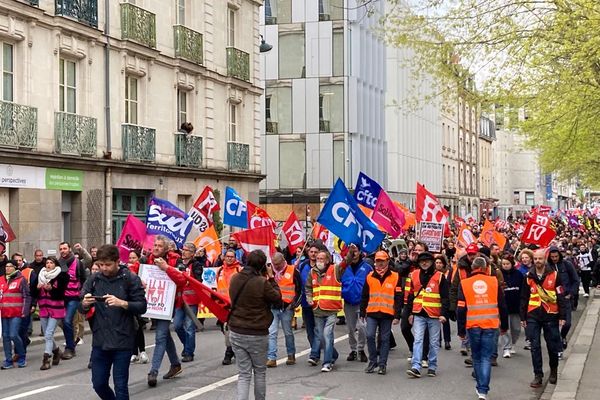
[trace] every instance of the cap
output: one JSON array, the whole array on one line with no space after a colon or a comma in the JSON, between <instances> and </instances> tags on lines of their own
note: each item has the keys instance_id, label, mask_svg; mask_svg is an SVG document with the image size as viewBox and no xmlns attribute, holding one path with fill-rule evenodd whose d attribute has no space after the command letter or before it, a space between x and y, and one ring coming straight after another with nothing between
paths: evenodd
<instances>
[{"instance_id":1,"label":"cap","mask_svg":"<svg viewBox=\"0 0 600 400\"><path fill-rule=\"evenodd\" d=\"M417 257L417 262L419 262L429 260L434 261L434 255L429 252L421 252Z\"/></svg>"},{"instance_id":2,"label":"cap","mask_svg":"<svg viewBox=\"0 0 600 400\"><path fill-rule=\"evenodd\" d=\"M466 251L467 254L477 254L479 251L479 249L476 243L472 243L467 246Z\"/></svg>"},{"instance_id":3,"label":"cap","mask_svg":"<svg viewBox=\"0 0 600 400\"><path fill-rule=\"evenodd\" d=\"M378 260L385 261L389 260L389 256L387 252L383 251L377 251L375 255L375 261L380 261Z\"/></svg>"}]
</instances>

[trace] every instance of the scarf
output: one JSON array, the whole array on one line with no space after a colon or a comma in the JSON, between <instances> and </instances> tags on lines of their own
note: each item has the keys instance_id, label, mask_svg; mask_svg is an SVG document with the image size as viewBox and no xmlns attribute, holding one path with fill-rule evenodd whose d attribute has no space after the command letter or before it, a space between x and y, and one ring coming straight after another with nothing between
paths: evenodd
<instances>
[{"instance_id":1,"label":"scarf","mask_svg":"<svg viewBox=\"0 0 600 400\"><path fill-rule=\"evenodd\" d=\"M21 272L18 270L17 270L13 271L13 272L9 274L10 273L5 272L5 274L7 281L14 278L18 272Z\"/></svg>"},{"instance_id":2,"label":"scarf","mask_svg":"<svg viewBox=\"0 0 600 400\"><path fill-rule=\"evenodd\" d=\"M45 268L39 271L38 280L39 284L44 285L48 283L59 275L61 271L61 267L56 265L54 269L50 271Z\"/></svg>"}]
</instances>

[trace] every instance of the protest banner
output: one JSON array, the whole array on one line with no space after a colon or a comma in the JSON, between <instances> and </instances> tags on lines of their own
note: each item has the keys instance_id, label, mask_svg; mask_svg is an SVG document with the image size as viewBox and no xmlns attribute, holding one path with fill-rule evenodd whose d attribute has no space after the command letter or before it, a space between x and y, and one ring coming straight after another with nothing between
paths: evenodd
<instances>
[{"instance_id":1,"label":"protest banner","mask_svg":"<svg viewBox=\"0 0 600 400\"><path fill-rule=\"evenodd\" d=\"M169 278L167 274L158 267L154 265L142 264L141 263L139 273L140 278L146 285L147 312L142 316L148 318L152 318L164 320L171 320L172 318L176 292L176 284Z\"/></svg>"},{"instance_id":2,"label":"protest banner","mask_svg":"<svg viewBox=\"0 0 600 400\"><path fill-rule=\"evenodd\" d=\"M420 222L419 226L418 237L419 240L427 245L429 249L429 252L440 252L443 238L444 234L444 229L445 223L429 222Z\"/></svg>"}]
</instances>

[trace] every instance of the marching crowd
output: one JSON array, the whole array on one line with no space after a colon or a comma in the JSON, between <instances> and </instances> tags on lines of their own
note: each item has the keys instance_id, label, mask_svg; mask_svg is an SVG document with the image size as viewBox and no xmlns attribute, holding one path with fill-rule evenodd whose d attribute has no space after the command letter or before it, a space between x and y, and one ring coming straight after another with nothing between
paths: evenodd
<instances>
[{"instance_id":1,"label":"marching crowd","mask_svg":"<svg viewBox=\"0 0 600 400\"><path fill-rule=\"evenodd\" d=\"M296 325L296 310L301 310L301 320L311 347L308 364L321 367L323 374L335 371L339 353L334 344L334 329L346 329L349 336L349 352L345 360L365 363L365 373L385 375L390 348L400 345L391 330L397 324L410 352L408 378L436 377L440 347L450 350L453 331L458 335L465 364L472 365L478 399L485 399L490 388L491 370L500 355L509 359L517 350L515 345L523 329L533 368L532 388L543 384L542 333L549 353L550 383L556 383L558 363L566 346L572 311L578 307L580 283L587 298L591 286L600 284L599 233L594 229L574 229L556 219L557 235L550 248L524 247L510 225L503 232L508 240L504 248L475 242L458 249L453 236L444 239L442 251L431 253L425 244L416 240L411 232L392 246L383 245L373 254L365 254L353 245L346 247L340 262L334 263L331 252L320 240L312 239L295 255L282 248L269 259L259 249L247 254L231 239L214 265L208 261L204 250L186 242L180 250L166 237L156 236L150 255L131 250L128 264L119 263L119 249L111 244L87 250L78 244L60 243L57 258L36 250L28 264L21 252L6 256L4 243L0 243L0 303L4 357L0 369L27 367L32 315L39 315L45 343L40 370L46 370L76 356L76 347L82 344L85 319L93 331L90 364L94 389L101 399L128 399L129 363L150 363L147 380L149 387L156 387L165 352L170 366L162 379L171 379L182 373L182 363L194 361L196 332L202 322L196 319L200 298L189 277L201 282L204 268L217 265L216 292L230 302L228 322L220 324L224 337L224 366L236 361L239 371L238 398L247 399L253 375L255 399L265 399L267 368L277 368L277 339L280 329L285 337L286 365L294 365L296 351L293 329ZM178 286L172 321L152 320L156 346L150 358L145 352L144 329L148 322L140 316L146 312L145 284L138 275L141 264L155 264ZM53 338L58 327L63 328L66 344L62 350ZM179 355L171 332L171 324L184 349ZM108 384L112 367L114 390ZM476 235L480 227L474 223L472 230Z\"/></svg>"}]
</instances>

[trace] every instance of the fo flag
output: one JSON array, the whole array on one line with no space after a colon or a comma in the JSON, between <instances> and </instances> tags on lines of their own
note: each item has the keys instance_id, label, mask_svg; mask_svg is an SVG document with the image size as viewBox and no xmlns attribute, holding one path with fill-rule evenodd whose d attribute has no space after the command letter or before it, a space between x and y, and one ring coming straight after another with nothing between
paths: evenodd
<instances>
[{"instance_id":1,"label":"fo flag","mask_svg":"<svg viewBox=\"0 0 600 400\"><path fill-rule=\"evenodd\" d=\"M16 238L16 236L13 231L11 227L1 211L0 212L0 242L8 243Z\"/></svg>"},{"instance_id":2,"label":"fo flag","mask_svg":"<svg viewBox=\"0 0 600 400\"><path fill-rule=\"evenodd\" d=\"M305 236L304 231L294 211L292 211L283 226L282 230L288 242L288 246L291 254L295 254L296 250L303 247L305 242Z\"/></svg>"},{"instance_id":3,"label":"fo flag","mask_svg":"<svg viewBox=\"0 0 600 400\"><path fill-rule=\"evenodd\" d=\"M206 186L203 191L197 199L188 213L193 222L193 226L201 232L205 232L209 227L213 225L213 213L220 210L220 207L214 195L211 187Z\"/></svg>"},{"instance_id":4,"label":"fo flag","mask_svg":"<svg viewBox=\"0 0 600 400\"><path fill-rule=\"evenodd\" d=\"M424 186L418 183L417 182L416 199L416 218L417 222L434 222L446 224L448 219L448 212L444 209L439 201L433 194L426 190Z\"/></svg>"},{"instance_id":5,"label":"fo flag","mask_svg":"<svg viewBox=\"0 0 600 400\"><path fill-rule=\"evenodd\" d=\"M381 227L395 239L403 233L403 228L405 224L405 214L396 206L388 195L384 190L381 190L374 210L371 219Z\"/></svg>"},{"instance_id":6,"label":"fo flag","mask_svg":"<svg viewBox=\"0 0 600 400\"><path fill-rule=\"evenodd\" d=\"M321 224L347 244L355 244L368 253L374 252L382 241L385 236L377 227L359 208L356 202L344 185L341 179L338 179L325 204L317 220Z\"/></svg>"},{"instance_id":7,"label":"fo flag","mask_svg":"<svg viewBox=\"0 0 600 400\"><path fill-rule=\"evenodd\" d=\"M236 239L242 249L247 253L249 253L255 250L261 250L266 254L269 261L270 261L270 256L275 253L275 248L274 244L275 236L270 225L253 229L249 229L231 234L232 238Z\"/></svg>"},{"instance_id":8,"label":"fo flag","mask_svg":"<svg viewBox=\"0 0 600 400\"><path fill-rule=\"evenodd\" d=\"M550 217L533 213L526 226L521 237L521 241L524 243L535 244L541 247L547 247L557 234L550 226Z\"/></svg>"},{"instance_id":9,"label":"fo flag","mask_svg":"<svg viewBox=\"0 0 600 400\"><path fill-rule=\"evenodd\" d=\"M258 206L247 200L247 208L248 228L252 229L265 226L271 226L274 232L277 225L275 221L269 216L267 212Z\"/></svg>"},{"instance_id":10,"label":"fo flag","mask_svg":"<svg viewBox=\"0 0 600 400\"><path fill-rule=\"evenodd\" d=\"M247 206L246 203L237 193L232 187L226 187L226 191L223 222L226 225L234 226L242 228L248 228Z\"/></svg>"},{"instance_id":11,"label":"fo flag","mask_svg":"<svg viewBox=\"0 0 600 400\"><path fill-rule=\"evenodd\" d=\"M358 204L362 205L370 209L374 209L377 203L378 197L382 189L380 185L376 181L372 179L362 172L360 172L358 178L355 189L354 194L354 198Z\"/></svg>"},{"instance_id":12,"label":"fo flag","mask_svg":"<svg viewBox=\"0 0 600 400\"><path fill-rule=\"evenodd\" d=\"M149 234L163 235L174 241L178 249L182 247L192 227L192 221L187 214L169 201L157 198L152 198L149 204L146 221L146 232Z\"/></svg>"}]
</instances>

